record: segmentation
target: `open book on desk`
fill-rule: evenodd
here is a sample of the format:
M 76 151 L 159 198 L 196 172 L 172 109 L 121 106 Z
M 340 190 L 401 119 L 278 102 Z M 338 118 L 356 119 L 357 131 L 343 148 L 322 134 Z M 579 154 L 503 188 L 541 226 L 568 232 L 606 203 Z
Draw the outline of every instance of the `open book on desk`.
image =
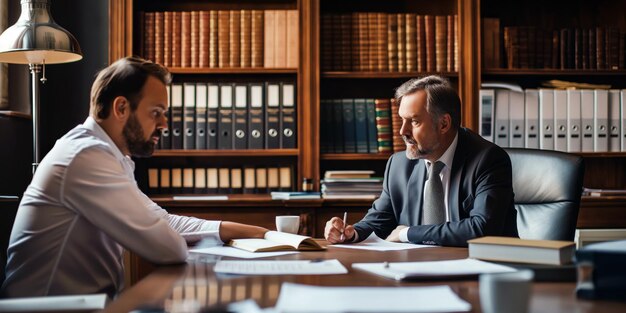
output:
M 250 238 L 252 239 L 237 239 L 231 240 L 227 245 L 252 252 L 286 251 L 292 250 L 305 251 L 325 250 L 325 247 L 323 247 L 312 238 L 307 236 L 298 235 L 282 232 L 272 231 L 268 231 L 265 235 L 264 239 Z

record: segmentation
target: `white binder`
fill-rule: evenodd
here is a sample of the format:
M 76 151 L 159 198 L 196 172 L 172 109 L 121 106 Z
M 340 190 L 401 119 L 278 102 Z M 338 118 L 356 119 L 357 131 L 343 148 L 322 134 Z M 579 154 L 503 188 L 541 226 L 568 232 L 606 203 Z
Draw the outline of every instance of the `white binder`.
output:
M 608 95 L 608 101 L 609 121 L 608 125 L 609 129 L 608 134 L 608 145 L 609 151 L 613 152 L 617 152 L 621 151 L 621 143 L 620 136 L 621 122 L 620 118 L 621 114 L 620 109 L 620 90 L 609 90 Z
M 581 152 L 581 94 L 580 90 L 567 90 L 567 103 L 568 107 L 567 114 L 567 152 Z
M 608 151 L 608 120 L 609 116 L 608 109 L 608 90 L 594 90 L 594 113 L 593 120 L 595 132 L 594 143 L 594 152 L 604 152 Z
M 540 149 L 549 150 L 554 150 L 554 94 L 553 89 L 539 89 L 539 133 L 540 141 L 539 143 Z
M 582 127 L 581 129 L 582 133 L 581 152 L 594 152 L 594 127 L 593 122 L 594 118 L 594 94 L 593 90 L 581 90 L 581 122 Z
M 495 143 L 501 147 L 509 147 L 509 97 L 510 91 L 502 89 L 496 89 L 495 92 Z
M 554 149 L 560 151 L 567 152 L 567 94 L 565 90 L 554 90 L 554 106 L 555 126 L 554 130 L 555 134 L 554 139 Z
M 524 110 L 525 110 L 524 101 L 524 93 L 514 91 L 510 91 L 509 98 L 509 137 L 510 147 L 524 148 L 524 133 L 524 119 L 525 115 Z
M 481 89 L 479 92 L 480 103 L 479 110 L 479 134 L 484 138 L 489 141 L 493 142 L 493 126 L 494 114 L 495 92 L 493 89 Z
M 525 147 L 528 148 L 539 149 L 539 93 L 537 89 L 526 89 L 525 92 L 525 135 L 526 133 L 525 142 Z

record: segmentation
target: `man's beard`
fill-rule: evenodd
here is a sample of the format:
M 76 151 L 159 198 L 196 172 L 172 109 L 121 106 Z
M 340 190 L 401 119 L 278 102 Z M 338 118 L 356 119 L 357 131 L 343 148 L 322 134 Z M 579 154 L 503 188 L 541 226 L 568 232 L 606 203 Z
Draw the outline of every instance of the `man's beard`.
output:
M 131 155 L 137 157 L 148 157 L 152 155 L 155 149 L 155 145 L 151 137 L 147 142 L 145 139 L 144 132 L 135 114 L 133 112 L 129 118 L 123 129 L 123 135 L 126 142 L 127 147 Z M 156 129 L 153 135 L 160 137 L 160 130 Z
M 407 158 L 411 160 L 415 160 L 418 159 L 423 158 L 429 154 L 432 153 L 433 149 L 420 149 L 417 143 L 414 139 L 409 136 L 403 135 L 402 138 L 406 146 L 406 150 L 405 153 Z

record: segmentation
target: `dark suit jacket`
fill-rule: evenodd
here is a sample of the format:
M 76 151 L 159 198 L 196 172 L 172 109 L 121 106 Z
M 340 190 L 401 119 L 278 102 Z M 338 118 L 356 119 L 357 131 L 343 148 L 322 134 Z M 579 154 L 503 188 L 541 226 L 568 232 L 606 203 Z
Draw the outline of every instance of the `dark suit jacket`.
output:
M 467 240 L 488 235 L 517 237 L 516 216 L 512 186 L 512 172 L 510 158 L 504 150 L 467 129 L 460 128 L 449 181 L 448 202 L 450 214 L 450 221 L 440 225 L 421 225 L 422 215 L 423 189 L 427 174 L 424 160 L 409 160 L 403 151 L 392 155 L 386 166 L 382 193 L 362 220 L 354 225 L 360 240 L 367 238 L 373 230 L 380 238 L 385 238 L 399 225 L 411 226 L 408 232 L 409 241 L 420 244 L 435 244 L 447 246 L 467 246 Z

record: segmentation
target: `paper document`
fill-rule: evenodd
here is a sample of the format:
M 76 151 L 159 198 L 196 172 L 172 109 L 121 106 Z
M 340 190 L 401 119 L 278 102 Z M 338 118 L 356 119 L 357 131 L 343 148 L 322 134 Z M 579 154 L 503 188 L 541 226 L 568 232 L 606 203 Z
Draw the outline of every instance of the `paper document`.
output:
M 423 245 L 408 243 L 402 243 L 390 242 L 379 238 L 373 231 L 370 236 L 362 242 L 351 244 L 337 244 L 328 247 L 336 247 L 343 248 L 358 249 L 380 251 L 392 251 L 414 249 L 418 248 L 435 247 L 431 245 Z
M 279 312 L 317 312 L 321 313 L 330 312 L 456 312 L 467 311 L 471 310 L 471 305 L 457 296 L 448 286 L 420 287 L 327 287 L 303 285 L 283 282 L 276 306 Z
M 6 299 L 0 300 L 0 312 L 23 312 L 42 311 L 42 308 L 46 308 L 49 311 L 75 311 L 79 310 L 86 311 L 96 310 L 104 308 L 108 298 L 106 294 L 95 294 L 91 295 L 54 296 L 40 297 L 34 297 L 10 299 Z
M 225 246 L 213 246 L 215 247 L 199 248 L 189 249 L 189 253 L 206 254 L 240 258 L 248 259 L 279 256 L 291 254 L 296 254 L 300 252 L 296 251 L 288 251 L 266 252 L 251 252 L 231 247 Z
M 432 278 L 476 275 L 486 273 L 513 272 L 517 270 L 511 267 L 482 261 L 474 259 L 462 259 L 458 260 L 433 261 L 423 262 L 400 262 L 378 263 L 353 263 L 351 267 L 389 278 L 398 280 L 414 278 Z
M 284 261 L 280 260 L 254 261 L 218 261 L 213 270 L 218 273 L 257 275 L 309 275 L 332 274 L 345 274 L 349 271 L 337 260 L 334 259 L 330 260 L 290 260 Z

